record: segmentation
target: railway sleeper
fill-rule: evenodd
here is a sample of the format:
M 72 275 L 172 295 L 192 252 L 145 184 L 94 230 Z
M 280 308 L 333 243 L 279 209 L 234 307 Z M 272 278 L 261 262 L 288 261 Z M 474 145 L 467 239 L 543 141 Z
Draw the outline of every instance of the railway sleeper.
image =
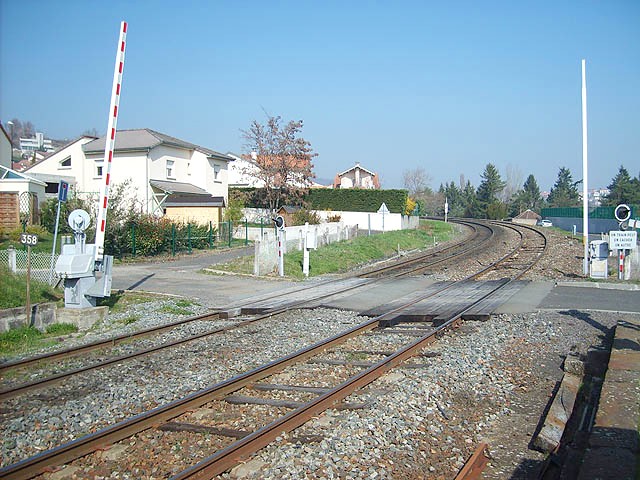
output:
M 230 395 L 224 398 L 224 401 L 231 404 L 240 405 L 263 405 L 277 407 L 281 407 L 293 409 L 299 408 L 307 404 L 309 402 L 303 402 L 287 400 L 273 399 L 269 399 L 240 395 Z M 370 407 L 370 404 L 366 402 L 354 402 L 350 403 L 346 402 L 339 402 L 331 408 L 338 410 L 351 410 L 366 409 Z
M 184 432 L 208 434 L 238 439 L 241 439 L 252 433 L 251 431 L 217 427 L 183 422 L 168 422 L 156 428 L 160 431 L 173 432 Z M 323 440 L 325 437 L 321 435 L 297 435 L 290 438 L 291 443 L 300 443 L 304 444 L 317 443 Z

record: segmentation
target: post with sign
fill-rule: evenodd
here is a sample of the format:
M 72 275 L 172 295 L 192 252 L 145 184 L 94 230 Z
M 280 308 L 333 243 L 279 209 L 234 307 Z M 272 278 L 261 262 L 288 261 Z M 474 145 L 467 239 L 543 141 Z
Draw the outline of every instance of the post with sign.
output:
M 609 231 L 609 242 L 611 250 L 616 249 L 619 260 L 618 275 L 619 280 L 629 279 L 631 274 L 630 263 L 624 261 L 628 255 L 627 251 L 635 249 L 637 246 L 637 231 Z
M 38 237 L 34 234 L 22 233 L 20 237 L 20 242 L 27 247 L 27 257 L 26 280 L 26 303 L 25 312 L 26 316 L 27 326 L 31 326 L 31 315 L 30 292 L 31 263 L 31 247 L 34 246 L 38 243 Z
M 444 211 L 444 222 L 447 223 L 448 219 L 448 211 L 449 209 L 448 200 L 449 199 L 445 198 Z
M 284 277 L 284 261 L 283 257 L 284 253 L 282 242 L 283 244 L 284 230 L 285 225 L 284 218 L 279 215 L 273 220 L 277 231 L 278 258 L 278 270 L 279 276 Z
M 305 222 L 304 236 L 303 243 L 303 273 L 306 278 L 309 274 L 309 265 L 310 261 L 309 254 L 309 250 L 313 249 L 317 249 L 317 244 L 316 231 L 310 231 L 308 222 Z
M 52 284 L 54 267 L 55 253 L 56 243 L 58 232 L 60 212 L 61 204 L 67 201 L 69 187 L 69 183 L 61 180 L 59 184 L 58 193 L 58 200 L 56 220 L 55 224 L 53 240 L 52 253 L 51 258 L 49 280 L 49 284 Z
M 628 231 L 631 214 L 631 208 L 625 204 L 619 204 L 614 211 L 615 218 L 619 221 L 620 231 L 609 231 L 611 249 L 617 249 L 617 255 L 619 260 L 618 271 L 618 279 L 623 280 L 630 279 L 631 272 L 630 263 L 627 259 L 628 255 L 628 251 L 635 249 L 637 245 L 637 232 L 634 230 Z
M 389 214 L 390 212 L 388 208 L 384 202 L 383 202 L 377 212 L 378 214 L 382 214 L 382 228 L 383 234 L 385 231 L 385 214 Z

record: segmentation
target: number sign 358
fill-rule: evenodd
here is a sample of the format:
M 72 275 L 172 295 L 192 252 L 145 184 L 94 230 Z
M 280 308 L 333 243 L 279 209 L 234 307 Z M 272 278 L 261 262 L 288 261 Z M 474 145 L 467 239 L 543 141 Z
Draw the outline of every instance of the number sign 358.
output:
M 21 244 L 27 245 L 30 246 L 35 246 L 38 242 L 38 236 L 34 234 L 22 233 L 20 236 L 20 240 Z

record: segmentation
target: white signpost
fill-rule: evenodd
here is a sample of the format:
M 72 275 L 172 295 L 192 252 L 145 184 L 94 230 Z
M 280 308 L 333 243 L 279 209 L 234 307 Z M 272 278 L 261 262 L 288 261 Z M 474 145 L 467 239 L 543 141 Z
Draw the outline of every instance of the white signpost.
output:
M 384 233 L 385 229 L 384 218 L 385 214 L 389 214 L 390 212 L 387 206 L 386 207 L 386 203 L 383 202 L 377 212 L 378 214 L 382 214 L 382 230 Z

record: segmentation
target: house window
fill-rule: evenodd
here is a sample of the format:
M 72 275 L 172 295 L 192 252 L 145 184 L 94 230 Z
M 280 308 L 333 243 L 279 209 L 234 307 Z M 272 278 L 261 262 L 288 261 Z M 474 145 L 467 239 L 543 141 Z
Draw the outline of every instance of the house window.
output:
M 220 166 L 216 164 L 215 163 L 213 167 L 214 173 L 214 181 L 219 182 L 221 182 L 220 173 Z
M 103 166 L 97 166 L 96 169 L 96 177 L 102 177 L 103 170 Z
M 71 166 L 71 157 L 69 156 L 60 162 L 60 167 L 63 168 L 70 168 Z
M 191 175 L 191 162 L 187 162 L 187 175 Z
M 167 160 L 166 163 L 166 177 L 169 178 L 175 178 L 174 169 L 174 163 L 176 163 L 172 160 Z

